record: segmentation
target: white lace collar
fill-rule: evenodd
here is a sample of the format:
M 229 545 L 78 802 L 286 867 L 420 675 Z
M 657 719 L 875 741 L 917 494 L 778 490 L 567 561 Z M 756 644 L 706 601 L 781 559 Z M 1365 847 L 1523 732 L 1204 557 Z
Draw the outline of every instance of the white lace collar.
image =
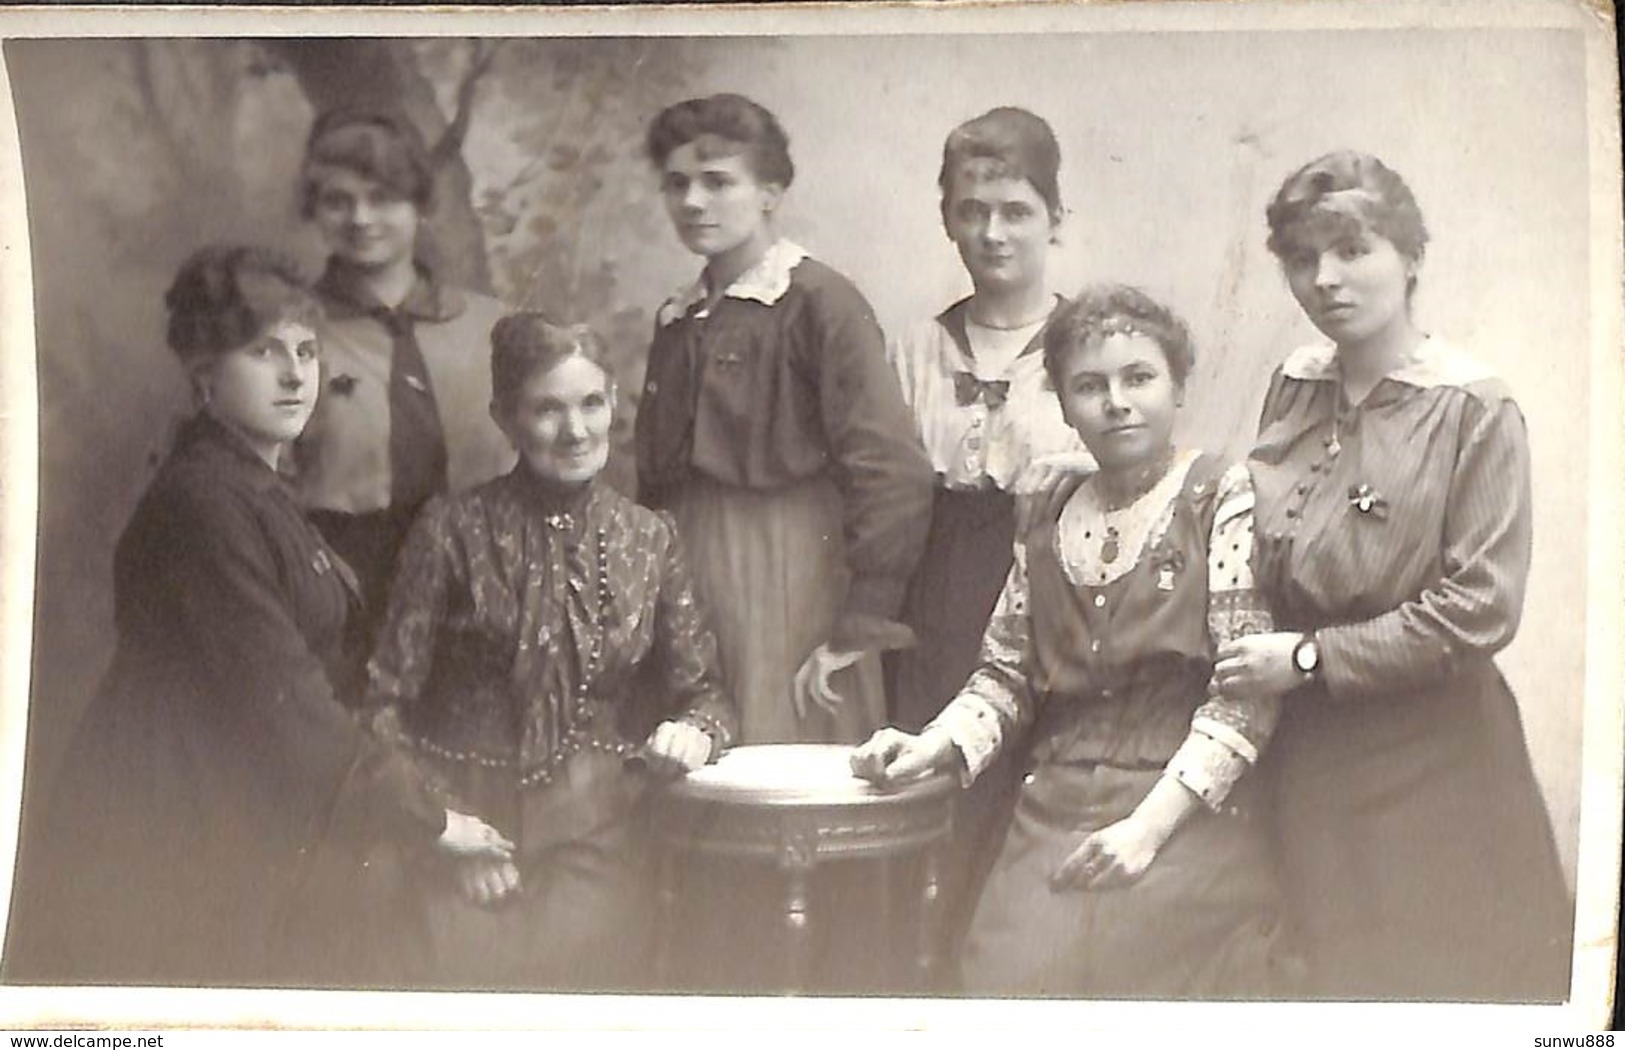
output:
M 754 265 L 736 278 L 722 293 L 725 297 L 755 301 L 770 306 L 776 304 L 790 288 L 792 270 L 809 255 L 803 248 L 784 238 L 774 242 Z M 703 276 L 677 292 L 663 304 L 656 318 L 661 326 L 668 325 L 683 317 L 694 307 L 706 301 L 708 293 Z
M 1409 355 L 1386 374 L 1386 378 L 1424 389 L 1442 386 L 1464 387 L 1494 379 L 1494 373 L 1469 353 L 1438 337 L 1430 336 L 1421 341 Z M 1341 378 L 1335 345 L 1323 341 L 1302 346 L 1290 354 L 1282 365 L 1283 375 L 1296 380 L 1336 382 Z
M 1067 578 L 1076 587 L 1103 587 L 1124 576 L 1138 564 L 1146 551 L 1162 538 L 1172 520 L 1175 498 L 1182 489 L 1190 469 L 1200 457 L 1200 451 L 1179 451 L 1164 478 L 1129 506 L 1112 512 L 1099 494 L 1095 474 L 1082 483 L 1063 508 L 1055 532 L 1056 553 Z M 1105 556 L 1108 537 L 1114 537 L 1117 549 L 1110 561 Z

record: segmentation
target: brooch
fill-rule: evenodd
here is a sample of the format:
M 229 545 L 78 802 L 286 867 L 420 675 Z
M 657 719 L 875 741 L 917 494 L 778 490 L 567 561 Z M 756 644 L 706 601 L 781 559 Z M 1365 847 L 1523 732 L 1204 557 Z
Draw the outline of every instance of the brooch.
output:
M 1379 520 L 1385 520 L 1388 514 L 1389 502 L 1368 483 L 1362 483 L 1350 487 L 1348 495 L 1351 506 L 1361 514 L 1369 515 Z
M 1185 567 L 1185 558 L 1183 552 L 1177 549 L 1169 552 L 1157 560 L 1154 564 L 1157 574 L 1157 589 L 1161 591 L 1172 591 L 1175 585 L 1176 577 Z

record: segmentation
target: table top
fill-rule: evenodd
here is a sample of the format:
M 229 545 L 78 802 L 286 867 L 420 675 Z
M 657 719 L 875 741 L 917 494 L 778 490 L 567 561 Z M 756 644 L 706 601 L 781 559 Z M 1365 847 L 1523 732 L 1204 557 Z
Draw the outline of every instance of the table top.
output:
M 884 806 L 946 795 L 956 785 L 953 776 L 939 772 L 900 785 L 881 788 L 852 774 L 849 762 L 851 745 L 823 744 L 766 744 L 735 747 L 725 752 L 717 761 L 670 785 L 669 792 L 679 798 L 757 806 L 828 806 L 853 807 Z

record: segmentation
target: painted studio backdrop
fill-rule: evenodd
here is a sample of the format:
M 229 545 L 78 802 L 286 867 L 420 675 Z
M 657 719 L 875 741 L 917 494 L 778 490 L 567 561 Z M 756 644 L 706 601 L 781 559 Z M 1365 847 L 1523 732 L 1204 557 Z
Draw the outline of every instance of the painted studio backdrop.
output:
M 190 396 L 163 334 L 162 293 L 184 255 L 208 240 L 263 242 L 293 251 L 314 274 L 322 249 L 296 211 L 296 171 L 313 112 L 343 101 L 400 100 L 437 146 L 440 205 L 430 225 L 446 276 L 566 320 L 591 322 L 612 341 L 622 394 L 636 394 L 656 307 L 699 269 L 671 232 L 641 148 L 645 123 L 668 102 L 727 89 L 757 97 L 784 120 L 797 168 L 781 231 L 857 281 L 890 332 L 969 291 L 960 263 L 940 224 L 936 178 L 944 135 L 957 123 L 1001 103 L 1027 107 L 1051 121 L 1062 143 L 1061 191 L 1069 212 L 1053 269 L 1062 293 L 1099 278 L 1136 283 L 1186 316 L 1198 347 L 1182 440 L 1239 457 L 1249 444 L 1271 368 L 1313 334 L 1265 247 L 1264 204 L 1289 170 L 1334 147 L 1378 154 L 1412 185 L 1432 234 L 1415 307 L 1421 326 L 1468 347 L 1508 379 L 1528 418 L 1533 454 L 1536 545 L 1523 629 L 1501 663 L 1517 696 L 1572 887 L 1577 830 L 1583 672 L 1588 311 L 1588 182 L 1581 36 L 1569 31 L 1403 31 L 684 39 L 188 40 L 12 41 L 5 46 L 22 143 L 34 268 L 42 435 L 40 543 L 28 792 L 36 800 L 111 653 L 111 550 Z M 628 485 L 631 411 L 623 410 L 612 480 Z

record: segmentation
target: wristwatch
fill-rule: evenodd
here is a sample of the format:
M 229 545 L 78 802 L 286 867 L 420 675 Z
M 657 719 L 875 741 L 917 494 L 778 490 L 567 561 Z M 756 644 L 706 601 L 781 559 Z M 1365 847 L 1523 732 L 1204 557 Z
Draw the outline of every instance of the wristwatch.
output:
M 1291 658 L 1294 668 L 1307 680 L 1313 680 L 1319 677 L 1321 667 L 1320 652 L 1314 631 L 1302 635 L 1291 651 Z

